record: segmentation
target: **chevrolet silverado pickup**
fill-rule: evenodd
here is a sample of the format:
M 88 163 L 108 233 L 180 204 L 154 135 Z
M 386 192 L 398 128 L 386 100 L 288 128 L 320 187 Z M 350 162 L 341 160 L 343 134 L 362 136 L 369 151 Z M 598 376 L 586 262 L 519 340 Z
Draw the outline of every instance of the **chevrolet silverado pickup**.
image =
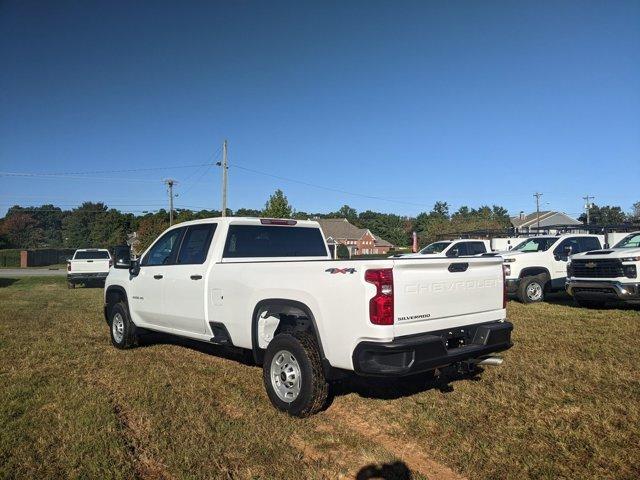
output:
M 77 249 L 72 259 L 67 262 L 67 282 L 68 288 L 74 288 L 78 284 L 85 284 L 83 285 L 95 284 L 102 285 L 106 278 L 112 265 L 112 259 L 108 250 L 104 249 Z
M 113 345 L 120 350 L 135 346 L 143 330 L 159 331 L 215 344 L 244 348 L 263 369 L 263 380 L 269 399 L 276 408 L 295 416 L 308 416 L 326 406 L 331 382 L 348 375 L 377 376 L 397 376 L 429 372 L 453 365 L 468 367 L 501 363 L 493 354 L 510 348 L 512 325 L 506 319 L 502 258 L 410 258 L 358 260 L 332 260 L 319 224 L 312 221 L 226 217 L 191 221 L 171 226 L 136 261 L 118 257 L 105 285 L 104 310 Z
M 586 307 L 603 307 L 607 302 L 618 301 L 640 304 L 640 281 L 637 276 L 640 269 L 640 231 L 629 234 L 610 249 L 592 251 L 571 256 L 567 271 L 567 279 L 566 288 L 568 293 L 573 296 L 578 305 Z
M 566 281 L 568 260 L 571 255 L 601 248 L 604 237 L 599 235 L 579 234 L 567 234 L 555 236 L 537 236 L 524 239 L 511 250 L 488 255 L 502 256 L 504 260 L 507 290 L 509 294 L 515 294 L 521 303 L 531 303 L 543 301 L 546 293 L 564 290 Z

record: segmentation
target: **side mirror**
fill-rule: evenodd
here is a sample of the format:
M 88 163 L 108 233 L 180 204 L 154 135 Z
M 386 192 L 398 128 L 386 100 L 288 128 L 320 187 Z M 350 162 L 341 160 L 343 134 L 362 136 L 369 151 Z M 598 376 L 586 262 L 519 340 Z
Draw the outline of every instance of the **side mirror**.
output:
M 114 255 L 115 259 L 114 264 L 114 268 L 119 269 L 129 269 L 131 265 L 131 253 L 129 247 L 116 247 L 114 250 Z
M 564 247 L 564 252 L 563 250 L 564 255 L 568 257 L 569 256 L 572 254 L 572 246 L 568 245 Z
M 446 256 L 451 258 L 460 256 L 459 255 L 459 253 L 458 248 L 453 248 L 446 253 Z
M 129 267 L 129 271 L 130 275 L 135 276 L 139 275 L 140 269 L 140 265 L 139 260 L 132 260 L 130 263 Z

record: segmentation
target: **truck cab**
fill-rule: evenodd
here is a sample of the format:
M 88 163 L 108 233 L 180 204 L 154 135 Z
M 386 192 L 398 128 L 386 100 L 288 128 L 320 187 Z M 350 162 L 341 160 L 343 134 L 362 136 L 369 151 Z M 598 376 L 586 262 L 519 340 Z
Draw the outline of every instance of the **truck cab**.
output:
M 610 249 L 598 250 L 572 255 L 567 270 L 566 290 L 575 300 L 578 305 L 588 307 L 601 307 L 610 302 L 620 301 L 628 303 L 640 304 L 640 282 L 638 278 L 638 272 L 640 268 L 640 230 L 626 236 Z
M 511 250 L 498 254 L 503 258 L 505 271 L 507 290 L 509 294 L 514 295 L 523 303 L 533 303 L 543 301 L 546 293 L 563 290 L 565 286 L 569 257 L 573 254 L 601 249 L 604 240 L 603 236 L 587 234 L 568 234 L 555 236 L 537 236 L 525 238 Z

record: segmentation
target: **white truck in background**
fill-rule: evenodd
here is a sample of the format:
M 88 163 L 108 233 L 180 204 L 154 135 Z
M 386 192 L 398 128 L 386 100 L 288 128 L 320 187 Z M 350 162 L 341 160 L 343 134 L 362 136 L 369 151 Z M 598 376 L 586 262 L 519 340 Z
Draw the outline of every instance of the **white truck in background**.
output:
M 68 288 L 75 288 L 77 284 L 90 285 L 103 285 L 113 263 L 110 252 L 106 249 L 78 249 L 67 263 L 67 282 Z
M 627 235 L 610 249 L 593 251 L 572 255 L 568 267 L 566 287 L 567 291 L 581 307 L 601 307 L 612 301 L 621 301 L 629 303 L 640 304 L 640 281 L 637 276 L 640 269 L 640 230 Z
M 603 235 L 579 234 L 568 234 L 555 236 L 538 236 L 525 238 L 510 251 L 491 254 L 503 258 L 505 271 L 507 293 L 515 295 L 522 303 L 531 303 L 543 301 L 546 293 L 556 291 L 562 291 L 565 287 L 569 257 L 573 254 L 601 249 L 604 239 Z
M 416 253 L 398 255 L 399 257 L 412 258 L 420 258 L 425 256 L 436 257 L 446 257 L 453 258 L 463 256 L 470 256 L 481 255 L 491 251 L 490 241 L 481 239 L 457 239 L 453 240 L 444 240 L 431 243 Z
M 307 416 L 319 411 L 326 403 L 331 382 L 350 374 L 384 377 L 428 372 L 454 365 L 470 368 L 502 362 L 492 355 L 511 347 L 512 324 L 507 322 L 502 259 L 489 257 L 431 257 L 358 260 L 332 260 L 318 222 L 308 221 L 225 217 L 183 222 L 168 229 L 142 254 L 140 262 L 118 257 L 106 281 L 104 311 L 113 344 L 119 350 L 135 346 L 142 330 L 154 330 L 215 344 L 232 346 L 251 351 L 255 362 L 263 366 L 263 382 L 270 400 L 275 407 L 296 416 Z

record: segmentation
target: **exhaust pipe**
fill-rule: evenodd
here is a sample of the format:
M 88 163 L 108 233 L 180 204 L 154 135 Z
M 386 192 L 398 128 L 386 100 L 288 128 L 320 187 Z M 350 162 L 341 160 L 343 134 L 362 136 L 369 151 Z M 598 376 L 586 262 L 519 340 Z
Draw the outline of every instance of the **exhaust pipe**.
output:
M 481 359 L 477 359 L 473 362 L 479 366 L 499 366 L 503 363 L 503 359 L 500 357 L 486 357 L 488 358 Z

